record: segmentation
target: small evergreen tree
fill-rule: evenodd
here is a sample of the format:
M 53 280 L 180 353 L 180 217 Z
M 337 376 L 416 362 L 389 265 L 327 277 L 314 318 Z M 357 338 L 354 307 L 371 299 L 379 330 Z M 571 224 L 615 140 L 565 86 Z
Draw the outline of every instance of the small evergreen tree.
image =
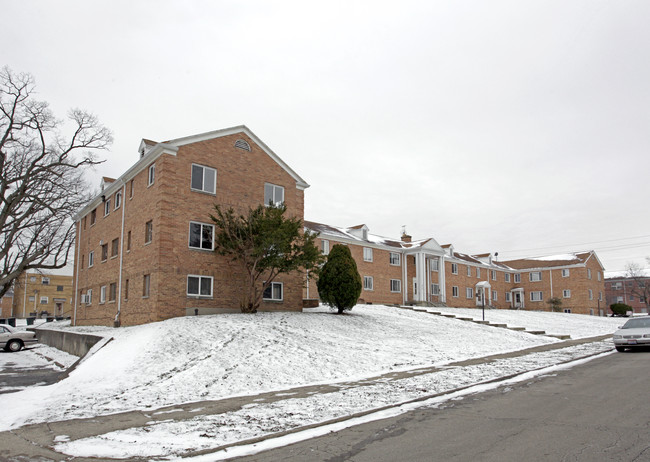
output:
M 633 308 L 627 304 L 621 303 L 610 304 L 610 308 L 613 314 L 613 316 L 627 316 L 628 311 L 629 312 L 633 312 Z
M 558 312 L 561 310 L 562 300 L 558 297 L 551 297 L 547 302 L 550 306 L 552 311 L 554 312 Z
M 361 276 L 360 276 L 355 262 L 348 247 L 343 245 L 338 244 L 333 246 L 328 256 L 327 261 L 320 271 L 318 277 L 317 286 L 320 298 L 324 303 L 337 309 L 339 314 L 352 309 L 357 302 L 361 293 L 362 287 Z

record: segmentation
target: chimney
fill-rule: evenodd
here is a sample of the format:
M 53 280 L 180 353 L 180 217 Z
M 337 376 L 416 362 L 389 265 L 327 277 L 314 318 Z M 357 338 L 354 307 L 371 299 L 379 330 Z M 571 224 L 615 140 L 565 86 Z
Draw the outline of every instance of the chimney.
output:
M 412 239 L 412 236 L 409 235 L 404 232 L 401 237 L 401 240 L 406 243 L 410 243 Z

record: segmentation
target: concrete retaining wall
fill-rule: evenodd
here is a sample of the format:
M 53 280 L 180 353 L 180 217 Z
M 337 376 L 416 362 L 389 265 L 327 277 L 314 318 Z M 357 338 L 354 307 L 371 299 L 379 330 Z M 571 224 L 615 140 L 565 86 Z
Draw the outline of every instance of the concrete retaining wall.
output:
M 37 335 L 39 342 L 43 343 L 76 356 L 82 357 L 98 342 L 103 338 L 102 336 L 80 333 L 47 329 L 34 329 Z

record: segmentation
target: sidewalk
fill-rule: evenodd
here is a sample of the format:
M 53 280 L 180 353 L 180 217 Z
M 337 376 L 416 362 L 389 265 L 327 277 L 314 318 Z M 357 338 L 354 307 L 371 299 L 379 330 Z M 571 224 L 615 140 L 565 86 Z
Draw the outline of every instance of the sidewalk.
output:
M 390 373 L 357 381 L 323 385 L 305 386 L 260 394 L 197 402 L 145 411 L 134 411 L 97 417 L 31 425 L 0 433 L 0 460 L 67 460 L 74 454 L 76 460 L 119 460 L 114 457 L 142 460 L 174 455 L 191 456 L 210 453 L 245 442 L 250 443 L 368 414 L 408 402 L 420 401 L 481 383 L 499 380 L 525 372 L 612 350 L 611 335 L 585 339 L 569 340 L 519 351 L 452 363 L 441 367 L 428 367 Z M 139 436 L 146 435 L 145 444 L 137 443 Z M 368 407 L 368 395 L 373 405 Z

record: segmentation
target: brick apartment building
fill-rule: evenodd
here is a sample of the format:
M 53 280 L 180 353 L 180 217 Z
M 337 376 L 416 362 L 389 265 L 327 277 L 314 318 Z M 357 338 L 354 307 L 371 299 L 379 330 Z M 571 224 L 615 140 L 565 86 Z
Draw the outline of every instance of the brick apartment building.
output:
M 14 281 L 13 290 L 12 317 L 42 316 L 71 317 L 73 309 L 73 276 L 30 272 L 24 272 Z
M 0 300 L 0 318 L 4 319 L 14 317 L 13 302 L 14 297 L 13 290 L 9 290 Z
M 138 161 L 117 179 L 103 178 L 101 193 L 76 215 L 77 244 L 74 271 L 75 298 L 73 316 L 73 324 L 135 325 L 179 316 L 239 311 L 239 290 L 244 276 L 214 252 L 214 229 L 210 217 L 216 204 L 242 213 L 263 203 L 286 203 L 288 216 L 304 217 L 304 191 L 309 185 L 244 125 L 162 142 L 141 140 Z M 261 310 L 301 311 L 303 275 L 281 275 L 265 295 Z
M 634 313 L 648 313 L 648 309 L 644 295 L 644 290 L 639 288 L 641 284 L 650 284 L 650 277 L 636 279 L 624 276 L 617 276 L 615 277 L 607 277 L 605 281 L 605 289 L 607 305 L 618 303 L 628 304 L 632 308 Z
M 603 315 L 607 313 L 604 297 L 603 267 L 594 251 L 547 257 L 531 258 L 499 262 L 492 254 L 468 255 L 456 252 L 451 244 L 441 245 L 432 238 L 414 241 L 406 234 L 399 240 L 372 235 L 366 225 L 343 228 L 307 221 L 304 228 L 320 233 L 317 243 L 326 255 L 334 244 L 344 244 L 349 247 L 363 281 L 363 289 L 359 302 L 387 304 L 420 303 L 442 304 L 453 307 L 491 306 L 497 308 L 516 308 L 530 310 L 549 310 L 548 300 L 553 297 L 561 298 L 564 312 Z M 318 299 L 316 283 L 308 280 L 304 292 L 305 299 Z

